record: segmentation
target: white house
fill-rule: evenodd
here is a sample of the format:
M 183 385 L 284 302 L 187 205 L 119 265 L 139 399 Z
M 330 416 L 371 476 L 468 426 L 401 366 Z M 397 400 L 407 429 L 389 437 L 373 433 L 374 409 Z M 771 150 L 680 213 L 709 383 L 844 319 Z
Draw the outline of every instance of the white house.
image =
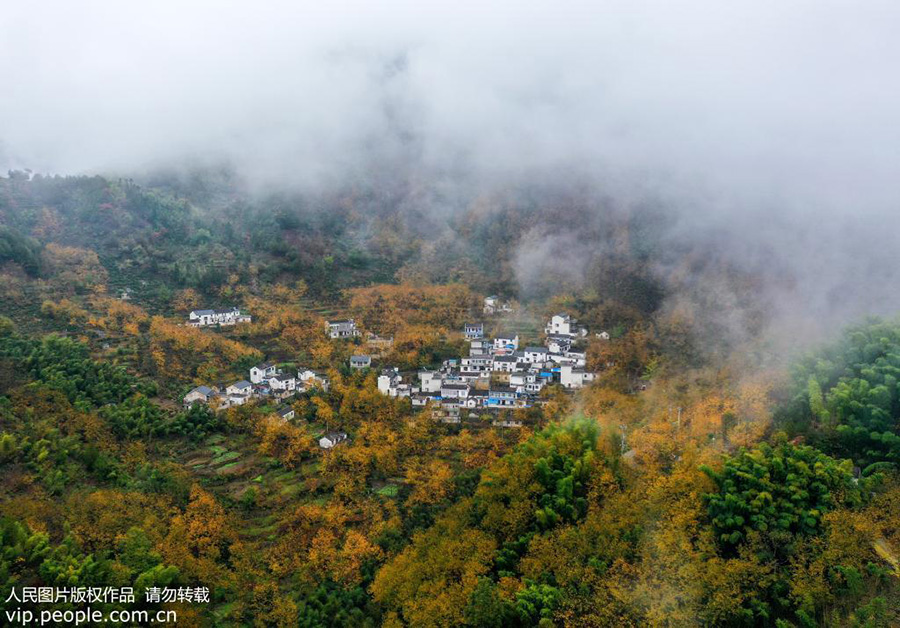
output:
M 331 432 L 319 439 L 319 446 L 324 449 L 330 449 L 342 442 L 348 440 L 348 435 L 343 432 Z
M 494 339 L 493 346 L 495 352 L 513 352 L 518 349 L 519 339 L 518 334 L 514 332 L 499 333 Z
M 272 391 L 289 393 L 297 390 L 297 380 L 294 376 L 285 374 L 279 374 L 268 379 L 268 383 Z
M 490 371 L 493 359 L 491 356 L 474 356 L 474 357 L 461 358 L 460 371 L 461 376 L 477 376 Z
M 308 387 L 318 385 L 327 390 L 329 382 L 327 376 L 321 373 L 318 373 L 310 369 L 302 369 L 298 369 L 297 378 L 304 387 Z
M 241 380 L 230 385 L 226 389 L 226 394 L 230 395 L 251 395 L 253 388 L 251 383 L 245 380 Z
M 570 349 L 572 342 L 572 338 L 566 335 L 552 334 L 547 336 L 546 344 L 550 353 L 555 354 L 563 354 Z
M 343 319 L 341 320 L 329 321 L 325 322 L 328 335 L 331 339 L 351 338 L 361 335 L 356 326 L 354 319 Z
M 490 355 L 493 350 L 493 342 L 489 339 L 479 338 L 470 340 L 469 356 L 473 356 Z
M 535 346 L 530 346 L 525 348 L 523 352 L 525 361 L 531 363 L 539 363 L 547 361 L 549 353 L 547 348 Z
M 355 369 L 360 369 L 369 368 L 371 365 L 371 356 L 365 355 L 353 355 L 350 359 L 350 368 Z
M 441 388 L 442 379 L 440 374 L 434 371 L 423 370 L 418 373 L 418 376 L 422 393 L 439 393 Z
M 523 400 L 520 400 L 518 392 L 514 388 L 503 386 L 492 386 L 485 402 L 486 407 L 502 408 L 507 407 L 520 407 L 525 405 Z
M 388 369 L 384 369 L 379 376 L 377 382 L 378 389 L 382 394 L 392 396 L 397 396 L 397 388 L 402 383 L 402 379 L 397 368 L 392 368 Z
M 483 337 L 484 333 L 484 327 L 482 323 L 466 323 L 464 326 L 464 334 L 466 338 L 471 340 Z
M 188 324 L 194 326 L 200 327 L 214 325 L 224 326 L 233 325 L 237 323 L 251 322 L 251 317 L 240 312 L 239 308 L 235 307 L 214 310 L 210 309 L 198 310 L 194 310 L 189 313 Z
M 576 367 L 584 367 L 586 364 L 586 352 L 579 350 L 570 350 L 564 353 L 566 358 L 573 361 Z
M 594 374 L 587 372 L 580 368 L 577 368 L 569 364 L 562 364 L 560 367 L 560 384 L 565 388 L 571 389 L 582 388 L 585 384 L 594 380 Z
M 277 374 L 276 366 L 270 362 L 266 362 L 250 368 L 250 381 L 255 384 L 260 384 Z
M 187 408 L 196 403 L 207 403 L 218 394 L 210 387 L 202 385 L 193 389 L 183 397 L 183 403 L 184 407 Z
M 500 298 L 496 295 L 492 295 L 484 298 L 483 311 L 486 314 L 490 314 L 512 312 L 512 305 L 508 302 L 501 302 Z
M 417 407 L 424 407 L 430 402 L 435 400 L 439 397 L 439 393 L 435 392 L 428 393 L 424 392 L 419 392 L 421 393 L 416 393 L 411 396 L 411 400 L 412 406 Z
M 278 416 L 283 420 L 287 421 L 293 419 L 295 416 L 295 412 L 293 408 L 289 406 L 285 406 L 277 410 Z
M 601 332 L 595 334 L 596 337 L 601 340 L 610 340 L 610 336 L 609 332 L 605 331 L 601 331 Z
M 250 395 L 246 394 L 229 394 L 227 397 L 227 406 L 238 406 L 243 405 L 250 399 Z
M 444 382 L 441 386 L 440 392 L 442 400 L 465 400 L 469 393 L 470 388 L 469 388 L 468 384 L 458 383 L 448 383 Z
M 492 370 L 496 372 L 510 372 L 514 371 L 519 360 L 519 358 L 513 355 L 494 355 L 492 365 Z
M 560 313 L 551 317 L 545 328 L 545 333 L 548 335 L 563 335 L 572 336 L 576 335 L 574 328 L 576 321 L 567 314 L 565 313 Z

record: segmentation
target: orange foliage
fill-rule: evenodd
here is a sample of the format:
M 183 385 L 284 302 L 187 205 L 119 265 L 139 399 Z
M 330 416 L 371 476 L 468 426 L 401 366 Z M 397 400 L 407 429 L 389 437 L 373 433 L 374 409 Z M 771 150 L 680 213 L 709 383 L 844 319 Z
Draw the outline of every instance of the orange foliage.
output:
M 69 324 L 74 324 L 86 322 L 89 316 L 87 311 L 72 301 L 64 298 L 58 302 L 47 300 L 42 303 L 41 310 L 42 314 L 50 318 Z
M 205 363 L 207 370 L 204 374 L 208 376 L 215 372 L 226 371 L 231 364 L 244 358 L 256 360 L 262 359 L 262 352 L 243 344 L 203 330 L 174 323 L 158 316 L 151 318 L 150 333 L 150 354 L 157 371 L 168 376 L 184 380 L 192 379 L 201 363 Z
M 255 431 L 260 440 L 258 450 L 261 454 L 270 456 L 279 460 L 286 468 L 291 469 L 296 466 L 315 449 L 315 443 L 311 435 L 303 428 L 295 426 L 277 417 L 266 417 L 257 424 Z
M 420 325 L 445 330 L 457 330 L 462 326 L 471 309 L 477 305 L 478 298 L 468 287 L 462 284 L 415 286 L 409 284 L 391 285 L 382 284 L 373 286 L 353 289 L 351 293 L 350 311 L 365 328 L 374 330 L 382 334 L 397 334 L 403 327 Z
M 123 332 L 130 335 L 139 335 L 139 325 L 149 322 L 150 316 L 140 307 L 122 300 L 106 297 L 99 297 L 92 300 L 92 306 L 105 314 L 103 318 L 90 320 L 92 325 L 103 329 Z
M 51 243 L 45 247 L 44 254 L 46 267 L 52 276 L 52 282 L 57 290 L 70 293 L 80 289 L 89 289 L 96 293 L 101 293 L 105 291 L 108 278 L 108 273 L 100 262 L 96 252 L 90 250 L 64 246 Z

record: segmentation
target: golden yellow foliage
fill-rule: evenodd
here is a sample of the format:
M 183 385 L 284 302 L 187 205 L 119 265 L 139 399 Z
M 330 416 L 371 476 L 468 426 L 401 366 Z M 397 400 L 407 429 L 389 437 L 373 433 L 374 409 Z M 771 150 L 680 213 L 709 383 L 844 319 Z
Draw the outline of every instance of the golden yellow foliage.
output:
M 375 599 L 403 620 L 406 625 L 428 628 L 463 624 L 463 611 L 480 576 L 489 571 L 496 543 L 491 536 L 477 529 L 465 527 L 458 508 L 468 508 L 465 502 L 450 511 L 425 532 L 417 533 L 408 547 L 379 571 L 371 587 Z
M 205 376 L 211 378 L 212 373 L 220 373 L 226 371 L 230 365 L 241 359 L 254 360 L 262 360 L 262 353 L 256 349 L 214 333 L 200 329 L 175 323 L 155 315 L 151 320 L 150 329 L 150 354 L 157 371 L 168 376 L 184 380 L 192 379 L 201 365 L 206 364 Z
M 63 293 L 71 293 L 83 289 L 90 290 L 98 294 L 105 291 L 108 280 L 108 274 L 94 251 L 75 247 L 62 246 L 51 242 L 44 248 L 44 262 L 51 276 L 51 281 L 57 291 Z

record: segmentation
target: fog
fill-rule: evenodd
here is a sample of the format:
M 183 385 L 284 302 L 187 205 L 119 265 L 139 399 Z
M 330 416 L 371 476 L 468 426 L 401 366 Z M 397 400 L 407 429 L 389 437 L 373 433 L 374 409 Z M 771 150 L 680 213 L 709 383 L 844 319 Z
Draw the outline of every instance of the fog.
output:
M 251 190 L 277 186 L 311 190 L 343 185 L 357 178 L 401 168 L 437 188 L 490 189 L 536 179 L 586 181 L 620 207 L 653 200 L 677 214 L 671 240 L 714 243 L 721 254 L 750 268 L 760 267 L 785 279 L 774 300 L 799 328 L 845 320 L 866 312 L 889 313 L 898 309 L 900 140 L 900 4 L 888 1 L 701 2 L 695 1 L 417 3 L 173 2 L 136 3 L 59 1 L 8 4 L 0 14 L 0 53 L 5 62 L 0 100 L 0 168 L 27 168 L 46 173 L 134 174 L 160 168 L 227 164 L 240 172 Z M 558 267 L 564 241 L 528 241 Z M 452 211 L 472 195 L 450 193 L 433 211 Z

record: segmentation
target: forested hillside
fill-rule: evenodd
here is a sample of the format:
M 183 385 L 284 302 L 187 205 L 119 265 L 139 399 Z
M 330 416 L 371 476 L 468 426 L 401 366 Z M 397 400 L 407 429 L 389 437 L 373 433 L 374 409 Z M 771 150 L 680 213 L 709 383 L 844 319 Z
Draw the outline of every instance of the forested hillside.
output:
M 129 586 L 139 594 L 130 609 L 177 609 L 179 625 L 325 627 L 398 626 L 849 626 L 873 628 L 900 625 L 900 320 L 871 319 L 857 323 L 785 364 L 765 332 L 770 313 L 758 287 L 770 279 L 663 235 L 671 216 L 656 208 L 604 208 L 589 198 L 540 186 L 509 193 L 474 194 L 453 212 L 437 212 L 405 185 L 358 183 L 338 193 L 250 195 L 217 176 L 158 177 L 142 184 L 99 177 L 44 177 L 14 171 L 0 183 L 0 605 L 7 609 L 10 590 L 27 586 Z M 532 405 L 458 423 L 436 421 L 428 409 L 379 391 L 379 369 L 434 370 L 466 353 L 463 325 L 480 320 L 493 335 L 512 330 L 525 346 L 542 343 L 546 318 L 565 311 L 586 327 L 582 345 L 593 381 L 576 391 L 549 384 Z M 321 382 L 282 402 L 264 398 L 220 410 L 181 402 L 197 386 L 243 380 L 263 360 L 287 371 L 315 370 Z M 215 327 L 185 326 L 189 311 L 233 306 L 252 315 L 252 323 Z M 147 602 L 148 588 L 209 587 L 209 603 Z M 361 333 L 345 340 L 327 336 L 324 322 L 353 317 Z M 375 368 L 351 369 L 348 360 L 361 352 L 373 355 Z M 485 314 L 484 298 L 494 294 L 509 310 Z M 337 432 L 348 437 L 336 447 L 322 447 L 319 438 Z

